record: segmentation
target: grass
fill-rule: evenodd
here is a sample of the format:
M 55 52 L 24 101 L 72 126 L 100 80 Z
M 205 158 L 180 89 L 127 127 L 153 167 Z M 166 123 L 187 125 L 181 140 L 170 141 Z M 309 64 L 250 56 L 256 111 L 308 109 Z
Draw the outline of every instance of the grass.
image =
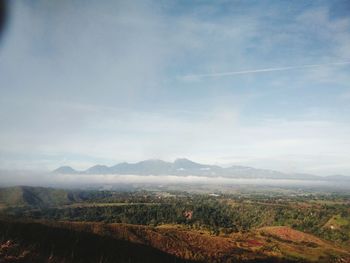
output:
M 323 258 L 327 259 L 327 256 L 332 255 L 341 257 L 345 255 L 345 257 L 349 258 L 349 252 L 341 248 L 327 242 L 310 234 L 305 233 L 286 227 L 265 227 L 260 230 L 262 235 L 269 238 L 270 242 L 275 244 L 286 258 L 298 258 L 304 260 L 316 262 L 328 262 L 320 260 Z
M 350 219 L 348 218 L 343 217 L 339 214 L 337 215 L 335 215 L 329 219 L 329 220 L 325 225 L 324 227 L 338 229 L 349 225 L 350 223 Z

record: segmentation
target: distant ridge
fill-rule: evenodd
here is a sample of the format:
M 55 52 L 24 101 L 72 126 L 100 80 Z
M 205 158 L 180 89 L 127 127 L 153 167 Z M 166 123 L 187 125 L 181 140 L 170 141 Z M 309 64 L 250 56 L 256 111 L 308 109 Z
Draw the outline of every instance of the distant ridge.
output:
M 330 181 L 345 181 L 350 182 L 350 176 L 338 175 L 329 175 L 331 176 L 327 176 L 326 175 L 325 180 Z
M 145 176 L 150 175 L 154 175 L 158 176 L 163 175 L 188 176 L 217 177 L 255 179 L 283 179 L 306 180 L 339 181 L 350 181 L 350 177 L 340 175 L 336 175 L 324 177 L 308 174 L 290 174 L 268 169 L 258 169 L 250 167 L 234 165 L 226 168 L 215 165 L 201 164 L 185 158 L 180 158 L 172 162 L 167 162 L 162 160 L 154 159 L 146 160 L 134 163 L 123 162 L 110 167 L 103 165 L 96 165 L 84 171 L 78 171 L 68 166 L 62 166 L 53 171 L 53 173 L 64 174 L 109 174 L 132 175 L 141 175 Z
M 93 174 L 105 174 L 110 173 L 110 168 L 104 165 L 96 165 L 92 167 L 91 167 L 85 171 L 84 172 L 84 173 Z
M 53 173 L 68 174 L 74 174 L 79 172 L 75 170 L 72 167 L 68 166 L 62 166 L 58 168 L 53 171 Z

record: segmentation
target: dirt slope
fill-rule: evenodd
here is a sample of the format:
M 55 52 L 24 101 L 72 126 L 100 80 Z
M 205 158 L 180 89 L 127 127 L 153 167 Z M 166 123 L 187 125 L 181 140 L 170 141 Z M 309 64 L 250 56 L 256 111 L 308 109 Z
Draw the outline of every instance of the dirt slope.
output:
M 61 227 L 90 232 L 119 239 L 150 246 L 171 254 L 181 258 L 209 262 L 259 262 L 301 262 L 350 262 L 350 256 L 349 251 L 346 251 L 312 235 L 297 231 L 287 227 L 267 227 L 246 233 L 236 233 L 224 236 L 213 236 L 206 233 L 177 226 L 155 227 L 121 224 L 86 223 L 74 222 L 62 222 L 58 224 Z

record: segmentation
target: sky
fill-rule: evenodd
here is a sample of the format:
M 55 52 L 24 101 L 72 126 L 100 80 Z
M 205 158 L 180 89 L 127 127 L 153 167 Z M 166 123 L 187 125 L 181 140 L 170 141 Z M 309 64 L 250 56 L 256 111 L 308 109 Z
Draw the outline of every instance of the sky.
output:
M 162 1 L 155 1 L 30 0 L 10 2 L 7 25 L 0 43 L 0 169 L 52 170 L 61 165 L 69 165 L 77 169 L 84 169 L 96 164 L 113 165 L 122 161 L 135 162 L 146 159 L 161 159 L 169 161 L 182 157 L 203 163 L 225 165 L 241 165 L 278 170 L 291 173 L 309 173 L 321 175 L 341 174 L 350 175 L 350 2 L 346 0 L 290 1 L 263 0 L 259 1 Z

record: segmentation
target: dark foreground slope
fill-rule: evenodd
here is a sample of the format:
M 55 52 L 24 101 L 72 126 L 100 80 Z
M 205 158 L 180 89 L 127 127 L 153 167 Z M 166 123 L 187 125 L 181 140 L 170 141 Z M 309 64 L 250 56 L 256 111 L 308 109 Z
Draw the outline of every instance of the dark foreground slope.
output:
M 44 262 L 77 263 L 82 262 L 86 263 L 91 262 L 126 262 L 130 263 L 135 262 L 174 262 L 178 263 L 183 262 L 189 262 L 163 252 L 148 246 L 129 242 L 95 234 L 59 228 L 36 223 L 11 222 L 6 220 L 0 220 L 0 263 L 10 262 L 37 263 Z
M 122 224 L 110 224 L 91 222 L 52 222 L 47 221 L 46 224 L 64 228 L 73 229 L 79 231 L 93 233 L 150 246 L 183 259 L 195 260 L 202 262 L 228 263 L 235 262 L 311 262 L 324 263 L 335 262 L 350 263 L 350 254 L 348 249 L 342 248 L 309 234 L 286 227 L 266 227 L 257 229 L 242 233 L 242 232 L 216 236 L 204 231 L 185 228 L 178 225 L 164 225 L 156 227 Z
M 276 227 L 264 228 L 248 233 L 236 233 L 226 236 L 213 236 L 193 230 L 187 230 L 178 226 L 168 226 L 155 227 L 118 224 L 71 222 L 59 222 L 47 221 L 39 223 L 29 222 L 13 222 L 2 219 L 0 223 L 0 263 L 15 262 L 58 262 L 62 263 L 91 262 L 207 262 L 227 263 L 238 262 L 244 263 L 261 262 L 269 263 L 278 262 L 322 262 L 345 263 L 350 262 L 349 253 L 313 236 L 284 227 Z

